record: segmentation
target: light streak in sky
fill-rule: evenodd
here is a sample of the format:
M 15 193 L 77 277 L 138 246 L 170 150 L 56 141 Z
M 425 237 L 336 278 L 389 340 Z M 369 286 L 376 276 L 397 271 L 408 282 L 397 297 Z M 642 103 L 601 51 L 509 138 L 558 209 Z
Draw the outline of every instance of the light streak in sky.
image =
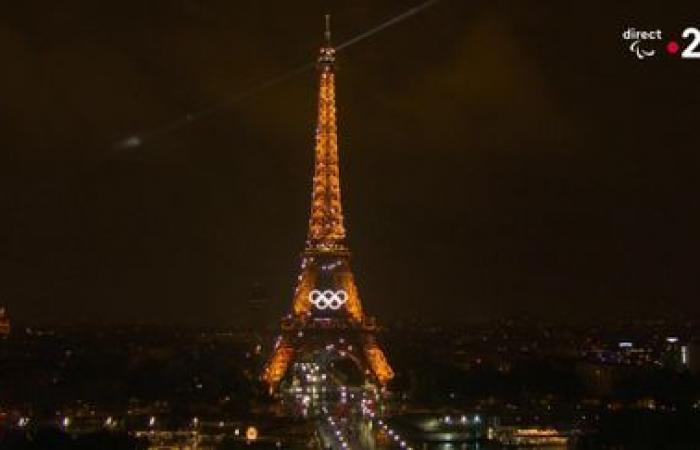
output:
M 282 83 L 316 66 L 316 61 L 312 61 L 292 69 L 283 74 L 266 80 L 259 84 L 241 92 L 216 105 L 193 113 L 189 113 L 177 119 L 158 127 L 128 136 L 114 143 L 113 148 L 118 151 L 124 151 L 140 147 L 149 141 L 159 136 L 168 134 L 196 121 L 212 115 L 219 111 L 248 98 L 266 89 Z M 372 28 L 349 39 L 335 47 L 336 51 L 340 51 L 372 36 L 434 5 L 440 0 L 428 0 Z
M 344 42 L 336 47 L 336 51 L 340 51 L 379 32 L 400 22 L 424 10 L 438 2 L 440 0 L 429 0 L 424 3 L 408 10 L 401 14 L 379 25 Z

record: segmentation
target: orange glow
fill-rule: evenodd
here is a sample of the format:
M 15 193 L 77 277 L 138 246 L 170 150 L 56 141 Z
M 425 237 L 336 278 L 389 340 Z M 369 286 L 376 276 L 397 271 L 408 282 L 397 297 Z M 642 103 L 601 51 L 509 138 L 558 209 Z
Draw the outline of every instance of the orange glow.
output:
M 319 249 L 336 248 L 345 238 L 344 218 L 342 212 L 338 158 L 335 93 L 334 74 L 330 65 L 325 65 L 321 73 L 315 153 L 315 167 L 313 180 L 312 199 L 308 238 L 310 246 Z
M 246 439 L 250 441 L 253 441 L 257 440 L 258 436 L 258 430 L 253 426 L 249 426 L 246 430 Z
M 375 344 L 370 344 L 365 350 L 366 356 L 369 362 L 372 371 L 375 375 L 380 383 L 380 384 L 385 385 L 394 377 L 394 372 L 387 360 L 382 350 Z
M 348 300 L 346 304 L 346 309 L 353 319 L 359 322 L 362 322 L 363 313 L 358 291 L 357 287 L 354 281 L 354 277 L 351 271 L 345 270 L 335 275 L 341 288 L 347 292 L 348 296 Z
M 282 342 L 274 351 L 264 370 L 262 378 L 272 389 L 280 382 L 286 372 L 293 355 L 294 351 L 292 347 Z
M 9 335 L 10 333 L 10 323 L 9 318 L 8 318 L 4 307 L 0 307 L 0 337 L 5 337 Z
M 369 376 L 385 386 L 395 375 L 383 352 L 375 342 L 373 332 L 376 326 L 373 319 L 365 316 L 357 286 L 349 264 L 350 253 L 345 243 L 346 233 L 342 211 L 337 136 L 334 61 L 335 53 L 328 38 L 318 60 L 320 77 L 314 170 L 310 216 L 306 247 L 302 257 L 301 271 L 293 297 L 292 313 L 282 321 L 282 339 L 265 366 L 262 377 L 272 393 L 276 390 L 297 352 L 304 355 L 308 352 L 328 348 L 328 337 L 323 334 L 319 340 L 317 330 L 336 329 L 340 335 L 331 337 L 343 343 L 344 333 L 348 330 L 351 341 L 339 352 L 342 357 L 347 353 Z M 342 295 L 342 301 L 336 300 L 335 306 L 320 305 L 316 291 L 333 295 Z M 362 346 L 362 351 L 358 356 L 351 350 L 354 344 L 357 352 Z
M 555 429 L 550 429 L 544 428 L 546 429 L 534 428 L 527 428 L 525 429 L 517 429 L 515 432 L 516 435 L 527 436 L 557 436 L 561 434 Z
M 312 264 L 303 268 L 300 277 L 294 296 L 293 305 L 293 311 L 296 316 L 304 315 L 310 311 L 312 305 L 309 300 L 309 293 L 313 290 L 316 283 L 316 271 L 314 270 Z

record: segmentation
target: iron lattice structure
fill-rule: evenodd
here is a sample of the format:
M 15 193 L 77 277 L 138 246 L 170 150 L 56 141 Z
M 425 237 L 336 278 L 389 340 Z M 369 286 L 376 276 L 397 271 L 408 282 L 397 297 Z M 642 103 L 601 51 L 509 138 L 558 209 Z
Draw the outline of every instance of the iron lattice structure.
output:
M 315 149 L 315 163 L 308 234 L 305 248 L 301 258 L 301 271 L 294 294 L 291 313 L 281 321 L 281 332 L 271 356 L 264 367 L 262 377 L 271 391 L 275 390 L 294 361 L 304 362 L 313 360 L 320 353 L 334 353 L 353 360 L 368 380 L 375 381 L 383 387 L 393 378 L 394 373 L 376 339 L 376 326 L 374 318 L 365 315 L 350 264 L 350 253 L 346 243 L 346 232 L 342 210 L 338 150 L 335 89 L 335 51 L 331 43 L 329 27 L 327 22 L 325 38 L 318 60 L 320 82 Z

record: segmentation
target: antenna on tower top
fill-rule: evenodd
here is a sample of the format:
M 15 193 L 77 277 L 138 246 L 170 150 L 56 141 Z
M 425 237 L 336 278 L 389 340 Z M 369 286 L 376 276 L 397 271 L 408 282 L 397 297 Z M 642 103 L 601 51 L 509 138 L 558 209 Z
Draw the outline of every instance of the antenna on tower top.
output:
M 325 14 L 325 23 L 324 42 L 320 50 L 320 55 L 318 61 L 324 67 L 327 69 L 331 68 L 333 66 L 335 59 L 335 50 L 331 42 L 331 35 L 330 14 Z
M 325 18 L 325 33 L 324 33 L 326 44 L 330 45 L 331 41 L 331 15 L 326 13 Z

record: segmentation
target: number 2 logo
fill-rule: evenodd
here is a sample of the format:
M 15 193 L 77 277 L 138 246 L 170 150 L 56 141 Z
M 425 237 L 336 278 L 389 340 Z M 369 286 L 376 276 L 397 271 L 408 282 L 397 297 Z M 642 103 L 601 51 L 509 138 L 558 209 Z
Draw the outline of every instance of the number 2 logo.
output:
M 682 38 L 685 39 L 692 37 L 692 39 L 688 45 L 681 54 L 681 58 L 696 59 L 700 59 L 700 52 L 698 48 L 700 45 L 700 29 L 693 27 L 689 27 L 684 29 L 682 33 Z

